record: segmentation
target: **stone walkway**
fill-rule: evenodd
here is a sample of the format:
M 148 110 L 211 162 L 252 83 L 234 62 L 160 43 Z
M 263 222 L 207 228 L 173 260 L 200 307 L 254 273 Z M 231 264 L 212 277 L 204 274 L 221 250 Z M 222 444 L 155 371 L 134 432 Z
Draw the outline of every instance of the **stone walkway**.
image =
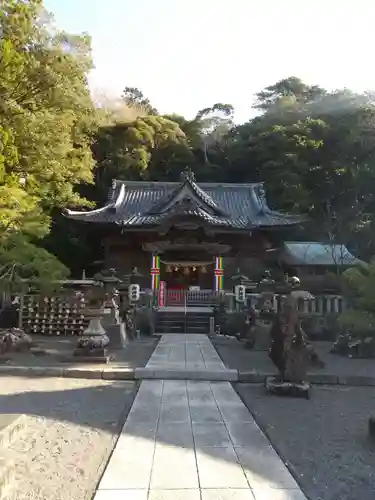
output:
M 141 383 L 140 388 L 99 486 L 95 500 L 307 500 L 299 487 L 232 387 L 228 382 L 218 382 L 187 380 L 146 380 Z M 152 369 L 177 363 L 183 357 L 186 368 L 205 371 L 211 370 L 210 363 L 220 365 L 208 337 L 191 339 L 164 336 L 150 361 Z
M 207 335 L 197 334 L 167 334 L 162 336 L 160 341 L 145 367 L 136 369 L 135 374 L 136 378 L 141 379 L 151 378 L 158 379 L 167 379 L 214 380 L 233 381 L 238 379 L 238 374 L 237 370 L 229 369 L 224 365 L 221 359 Z

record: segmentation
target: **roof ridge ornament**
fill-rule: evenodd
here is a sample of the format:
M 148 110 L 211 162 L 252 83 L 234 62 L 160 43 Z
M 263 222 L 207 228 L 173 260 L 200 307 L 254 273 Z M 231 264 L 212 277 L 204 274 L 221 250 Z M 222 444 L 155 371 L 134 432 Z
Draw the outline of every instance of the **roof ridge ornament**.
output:
M 192 171 L 190 167 L 186 166 L 182 173 L 181 174 L 181 178 L 182 182 L 186 182 L 195 183 L 196 181 L 194 172 Z

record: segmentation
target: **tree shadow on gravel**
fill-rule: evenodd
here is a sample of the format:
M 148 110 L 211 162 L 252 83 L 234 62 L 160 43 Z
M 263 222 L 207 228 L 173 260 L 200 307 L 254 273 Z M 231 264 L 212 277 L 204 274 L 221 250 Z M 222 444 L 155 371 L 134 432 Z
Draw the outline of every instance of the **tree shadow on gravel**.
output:
M 179 399 L 181 395 L 173 392 L 173 382 L 165 404 L 165 419 L 163 423 L 163 402 L 158 410 L 154 389 L 148 389 L 147 383 L 141 387 L 139 395 L 143 391 L 143 398 L 132 405 L 137 392 L 137 383 L 123 381 L 102 383 L 91 380 L 92 386 L 87 387 L 88 380 L 77 379 L 48 379 L 48 383 L 53 384 L 55 391 L 43 391 L 41 386 L 46 384 L 47 379 L 24 379 L 27 386 L 24 391 L 0 396 L 0 412 L 4 414 L 17 413 L 44 418 L 58 422 L 69 422 L 73 424 L 103 431 L 113 434 L 119 434 L 126 419 L 125 433 L 120 434 L 120 438 L 142 438 L 128 442 L 126 446 L 129 451 L 123 458 L 136 452 L 137 445 L 150 441 L 169 446 L 171 462 L 166 469 L 173 468 L 173 462 L 178 461 L 179 448 L 195 449 L 199 466 L 208 468 L 218 467 L 218 477 L 214 480 L 223 488 L 235 468 L 239 484 L 230 486 L 246 488 L 251 481 L 272 483 L 273 488 L 293 488 L 293 480 L 282 463 L 276 464 L 277 456 L 266 438 L 256 426 L 249 413 L 249 419 L 232 424 L 224 424 L 220 411 L 203 398 L 199 403 L 204 408 L 199 410 L 203 416 L 201 423 L 191 423 L 194 407 L 189 407 L 189 421 L 179 421 L 186 409 Z M 245 444 L 239 445 L 230 434 L 230 425 L 236 438 Z M 211 443 L 219 437 L 223 441 L 218 444 Z M 64 388 L 64 381 L 66 386 L 68 380 L 70 388 Z M 8 377 L 9 383 L 12 384 L 12 377 Z M 226 470 L 229 463 L 232 470 Z M 242 412 L 247 410 L 242 405 Z M 216 413 L 220 418 L 215 420 Z

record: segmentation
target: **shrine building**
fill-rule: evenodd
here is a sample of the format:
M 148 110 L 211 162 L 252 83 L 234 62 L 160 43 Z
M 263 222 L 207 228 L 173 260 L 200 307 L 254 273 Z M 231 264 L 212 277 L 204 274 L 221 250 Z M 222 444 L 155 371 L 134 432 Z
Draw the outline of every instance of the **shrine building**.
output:
M 159 182 L 114 180 L 105 206 L 86 212 L 68 210 L 65 215 L 71 219 L 100 226 L 105 252 L 105 269 L 114 268 L 120 274 L 130 274 L 135 268 L 140 275 L 147 276 L 145 285 L 156 292 L 161 287 L 169 294 L 170 300 L 181 291 L 200 292 L 200 295 L 231 288 L 230 277 L 241 267 L 240 263 L 248 261 L 255 262 L 264 260 L 273 250 L 281 247 L 290 229 L 301 223 L 302 216 L 284 214 L 269 208 L 263 183 L 240 184 L 230 183 L 197 183 L 192 173 L 186 170 L 181 176 L 181 182 Z

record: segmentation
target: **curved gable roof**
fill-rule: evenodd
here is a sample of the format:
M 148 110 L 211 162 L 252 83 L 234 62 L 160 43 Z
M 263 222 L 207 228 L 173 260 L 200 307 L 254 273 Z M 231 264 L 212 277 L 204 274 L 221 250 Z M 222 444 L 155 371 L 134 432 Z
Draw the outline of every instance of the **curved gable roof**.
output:
M 267 204 L 262 183 L 241 184 L 223 183 L 196 183 L 194 189 L 199 190 L 194 199 L 196 210 L 196 215 L 204 217 L 211 225 L 237 229 L 246 229 L 250 230 L 257 227 L 283 226 L 297 224 L 304 220 L 301 216 L 284 214 L 270 209 Z M 65 215 L 69 218 L 88 222 L 107 223 L 112 223 L 131 228 L 151 227 L 159 224 L 164 213 L 178 207 L 176 195 L 181 190 L 181 183 L 171 182 L 125 181 L 115 180 L 110 191 L 107 203 L 103 208 L 89 212 L 82 212 L 67 210 Z M 188 197 L 182 196 L 182 200 Z

